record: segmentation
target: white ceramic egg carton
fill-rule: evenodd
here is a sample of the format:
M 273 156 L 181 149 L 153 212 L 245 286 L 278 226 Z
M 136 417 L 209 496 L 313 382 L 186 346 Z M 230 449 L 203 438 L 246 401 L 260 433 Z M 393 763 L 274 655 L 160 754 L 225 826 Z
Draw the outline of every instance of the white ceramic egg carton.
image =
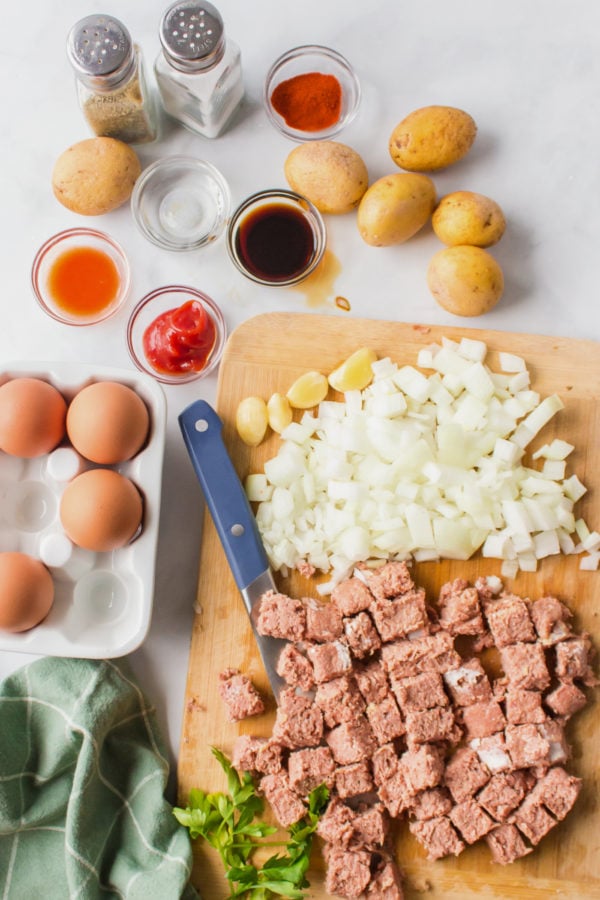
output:
M 122 656 L 134 650 L 143 642 L 151 622 L 166 424 L 166 405 L 163 390 L 148 376 L 122 369 L 53 362 L 35 364 L 18 362 L 9 364 L 0 374 L 0 384 L 17 377 L 35 377 L 49 382 L 61 392 L 68 403 L 77 392 L 92 382 L 109 380 L 121 382 L 131 388 L 146 402 L 150 415 L 150 433 L 146 444 L 132 460 L 111 467 L 132 480 L 142 494 L 144 506 L 142 529 L 127 546 L 111 552 L 97 553 L 74 546 L 62 531 L 59 515 L 60 497 L 68 482 L 81 471 L 94 465 L 80 457 L 66 441 L 48 455 L 32 459 L 22 459 L 0 452 L 0 551 L 18 551 L 30 554 L 46 564 L 54 579 L 55 597 L 53 607 L 44 621 L 29 631 L 15 634 L 0 630 L 0 651 L 16 651 L 44 655 L 87 658 L 108 658 Z

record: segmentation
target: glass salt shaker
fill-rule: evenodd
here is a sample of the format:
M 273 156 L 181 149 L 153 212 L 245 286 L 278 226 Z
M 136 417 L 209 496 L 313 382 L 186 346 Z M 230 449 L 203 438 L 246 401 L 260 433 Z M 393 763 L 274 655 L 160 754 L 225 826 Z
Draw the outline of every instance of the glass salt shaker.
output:
M 116 18 L 101 14 L 93 14 L 78 21 L 70 31 L 67 41 L 67 54 L 76 74 L 79 103 L 89 126 L 96 135 L 112 137 L 132 144 L 152 142 L 157 136 L 158 131 L 155 101 L 146 81 L 141 50 L 132 40 L 128 29 Z
M 162 19 L 159 33 L 162 49 L 155 62 L 155 72 L 163 106 L 166 112 L 191 130 L 208 138 L 215 138 L 222 132 L 242 100 L 243 88 L 240 51 L 236 44 L 226 38 L 221 14 L 209 3 L 196 0 L 179 0 L 168 8 Z

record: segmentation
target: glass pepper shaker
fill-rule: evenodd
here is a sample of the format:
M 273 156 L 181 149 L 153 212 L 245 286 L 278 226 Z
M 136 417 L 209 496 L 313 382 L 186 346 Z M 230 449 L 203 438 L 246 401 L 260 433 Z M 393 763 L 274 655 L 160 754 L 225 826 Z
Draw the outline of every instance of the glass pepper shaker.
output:
M 179 0 L 166 10 L 161 22 L 159 34 L 162 50 L 155 61 L 155 73 L 163 105 L 166 112 L 191 130 L 208 138 L 215 138 L 221 133 L 242 100 L 243 90 L 240 49 L 225 36 L 223 21 L 217 9 L 209 3 L 196 0 Z
M 141 50 L 132 41 L 128 29 L 117 19 L 108 15 L 94 14 L 81 19 L 72 27 L 67 40 L 67 54 L 76 74 L 79 103 L 89 126 L 96 135 L 112 137 L 128 143 L 146 143 L 155 140 L 158 131 L 155 102 L 146 81 Z

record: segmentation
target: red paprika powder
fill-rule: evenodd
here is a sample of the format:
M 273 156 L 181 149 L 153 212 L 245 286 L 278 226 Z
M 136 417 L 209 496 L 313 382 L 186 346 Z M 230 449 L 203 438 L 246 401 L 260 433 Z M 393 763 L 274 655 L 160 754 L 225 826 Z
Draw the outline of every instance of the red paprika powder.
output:
M 334 125 L 340 118 L 342 102 L 342 90 L 340 82 L 334 75 L 315 72 L 311 72 L 292 77 L 276 86 L 271 95 L 271 103 L 274 109 L 285 121 L 288 126 L 301 131 L 314 132 L 321 131 Z

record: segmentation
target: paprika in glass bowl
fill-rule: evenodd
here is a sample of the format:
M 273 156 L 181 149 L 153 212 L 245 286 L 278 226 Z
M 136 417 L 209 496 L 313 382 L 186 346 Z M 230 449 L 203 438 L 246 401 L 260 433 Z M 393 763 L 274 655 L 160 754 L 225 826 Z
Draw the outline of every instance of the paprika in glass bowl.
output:
M 130 356 L 137 368 L 164 384 L 182 384 L 204 377 L 215 369 L 221 357 L 227 334 L 226 324 L 221 310 L 209 296 L 196 289 L 181 284 L 157 288 L 142 298 L 132 312 L 127 327 L 127 343 Z
M 273 125 L 285 136 L 298 142 L 330 139 L 351 122 L 358 110 L 361 92 L 358 79 L 350 63 L 335 50 L 319 45 L 306 45 L 291 49 L 276 60 L 267 74 L 264 90 L 264 102 L 267 114 Z

